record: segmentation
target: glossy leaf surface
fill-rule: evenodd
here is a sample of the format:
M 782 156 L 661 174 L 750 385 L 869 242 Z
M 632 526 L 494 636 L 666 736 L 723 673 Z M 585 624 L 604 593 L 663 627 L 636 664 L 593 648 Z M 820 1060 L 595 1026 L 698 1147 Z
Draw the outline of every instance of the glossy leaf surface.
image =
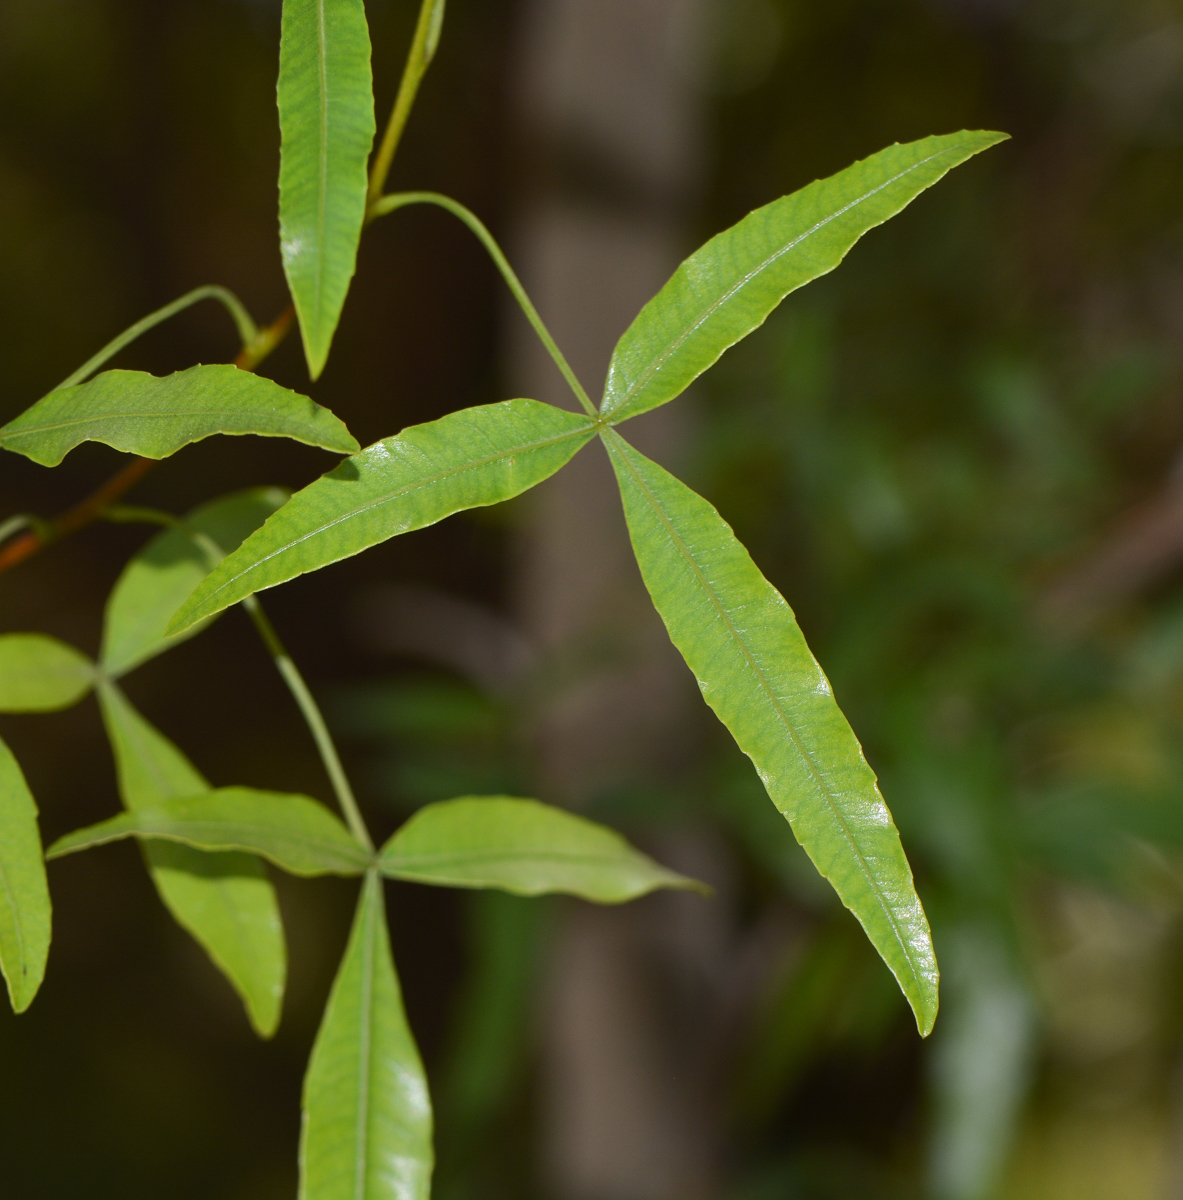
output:
M 499 889 L 526 896 L 563 892 L 601 903 L 620 903 L 660 888 L 703 888 L 700 884 L 665 868 L 637 850 L 616 832 L 566 811 L 531 800 L 497 797 L 466 797 L 430 804 L 417 811 L 382 849 L 379 862 L 382 872 L 389 877 L 445 886 Z
M 913 1009 L 922 1035 L 931 1031 L 938 1004 L 938 972 L 929 929 L 895 825 L 857 741 L 783 597 L 766 580 L 724 520 L 707 501 L 610 432 L 605 437 L 622 494 L 632 543 L 647 587 L 672 639 L 692 670 L 707 701 L 755 765 L 775 805 L 788 818 L 797 839 L 858 920 L 900 984 Z
M 240 853 L 207 853 L 179 844 L 157 841 L 143 844 L 144 857 L 160 897 L 178 923 L 196 939 L 242 998 L 253 1026 L 263 1036 L 270 1036 L 278 1025 L 286 976 L 286 950 L 282 923 L 274 890 L 257 856 Z M 174 798 L 208 790 L 209 784 L 176 746 L 142 717 L 115 686 L 107 685 L 98 694 L 116 762 L 121 797 L 128 810 L 148 808 Z
M 162 378 L 137 371 L 115 370 L 103 372 L 88 382 L 52 392 L 0 430 L 0 446 L 50 467 L 58 465 L 69 451 L 85 441 L 97 441 L 122 451 L 153 459 L 165 458 L 191 443 L 216 434 L 280 436 L 348 455 L 358 446 L 340 419 L 308 398 L 253 373 L 226 364 L 198 365 Z
M 300 1200 L 428 1200 L 433 1163 L 431 1106 L 424 1070 L 406 1019 L 390 949 L 380 880 L 367 874 L 350 937 L 314 1047 L 304 1087 L 304 1114 L 300 1150 Z
M 989 131 L 966 131 L 891 147 L 757 210 L 707 243 L 681 265 L 657 296 L 646 305 L 618 343 L 611 360 L 601 412 L 615 424 L 676 398 L 728 348 L 758 327 L 789 292 L 834 269 L 863 234 L 893 216 L 955 166 L 1007 136 Z
M 125 567 L 109 597 L 106 608 L 100 664 L 111 677 L 119 676 L 206 627 L 201 624 L 178 636 L 166 637 L 165 630 L 174 612 L 213 567 L 208 550 L 186 530 L 198 532 L 223 553 L 232 551 L 286 501 L 289 493 L 279 488 L 255 488 L 219 498 L 194 510 L 184 518 L 185 529 L 166 529 L 153 538 Z
M 524 492 L 562 467 L 594 434 L 593 420 L 532 400 L 518 399 L 456 412 L 433 422 L 414 426 L 361 452 L 298 493 L 207 578 L 177 614 L 170 629 L 181 630 L 257 592 L 362 551 L 396 535 L 428 526 L 464 509 L 498 503 Z
M 36 806 L 17 761 L 4 743 L 0 740 L 0 966 L 7 984 L 10 1001 L 15 1012 L 24 1012 L 33 1000 L 44 976 L 51 936 L 51 907 L 43 860 Z
M 60 640 L 41 634 L 0 634 L 0 712 L 43 712 L 70 707 L 88 693 L 94 682 L 94 666 L 86 656 Z
M 355 875 L 363 873 L 370 861 L 369 853 L 355 841 L 346 827 L 323 806 L 307 797 L 230 786 L 131 811 L 58 839 L 47 854 L 52 858 L 133 836 L 144 839 L 171 841 L 206 851 L 242 851 L 263 856 L 290 873 L 307 876 L 328 874 Z
M 366 205 L 368 159 L 375 132 L 369 37 L 363 0 L 283 0 L 278 98 L 281 133 L 280 229 L 283 264 L 299 320 L 310 374 L 314 380 L 323 369 L 354 270 Z

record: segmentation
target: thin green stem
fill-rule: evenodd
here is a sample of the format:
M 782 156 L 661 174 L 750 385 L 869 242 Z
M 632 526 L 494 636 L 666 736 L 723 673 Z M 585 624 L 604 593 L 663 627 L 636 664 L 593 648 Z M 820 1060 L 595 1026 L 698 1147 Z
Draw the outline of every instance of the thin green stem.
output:
M 445 195 L 423 191 L 390 194 L 381 198 L 371 209 L 374 216 L 380 216 L 414 204 L 432 204 L 447 210 L 463 222 L 480 240 L 494 262 L 530 324 L 550 355 L 580 404 L 591 417 L 599 418 L 597 410 L 545 325 L 503 252 L 483 222 L 465 206 Z
M 252 344 L 259 335 L 257 327 L 245 307 L 231 291 L 218 285 L 207 285 L 193 290 L 143 318 L 119 335 L 59 384 L 58 389 L 81 383 L 123 348 L 152 328 L 194 304 L 206 299 L 216 299 L 226 308 L 234 321 L 244 347 Z
M 15 534 L 31 526 L 34 522 L 34 518 L 27 514 L 18 514 L 0 523 L 0 543 L 6 541 Z
M 256 596 L 252 595 L 241 602 L 294 698 L 311 733 L 347 824 L 357 840 L 370 852 L 375 849 L 323 715 L 306 683 Z M 222 548 L 208 535 L 187 525 L 184 520 L 162 510 L 136 506 L 112 506 L 103 511 L 102 518 L 117 522 L 141 522 L 183 530 L 205 556 L 211 567 L 216 566 L 224 556 Z
M 320 709 L 302 677 L 256 597 L 252 595 L 241 602 L 255 626 L 301 711 L 317 746 L 346 822 L 354 836 L 368 851 L 373 852 L 374 846 L 357 804 L 355 797 Z
M 411 111 L 419 87 L 438 45 L 446 0 L 423 0 L 397 95 L 381 144 L 372 165 L 369 178 L 367 222 L 380 214 L 376 209 L 382 195 L 394 156 Z

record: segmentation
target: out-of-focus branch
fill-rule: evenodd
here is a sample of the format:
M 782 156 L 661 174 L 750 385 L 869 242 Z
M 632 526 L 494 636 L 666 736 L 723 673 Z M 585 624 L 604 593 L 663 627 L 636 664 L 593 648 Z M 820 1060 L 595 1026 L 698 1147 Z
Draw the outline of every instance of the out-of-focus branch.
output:
M 1048 626 L 1069 634 L 1081 631 L 1106 611 L 1167 574 L 1183 560 L 1183 471 L 1176 470 L 1167 485 L 1155 496 L 1119 516 L 1091 554 L 1052 580 L 1045 589 L 1039 607 L 1040 615 Z

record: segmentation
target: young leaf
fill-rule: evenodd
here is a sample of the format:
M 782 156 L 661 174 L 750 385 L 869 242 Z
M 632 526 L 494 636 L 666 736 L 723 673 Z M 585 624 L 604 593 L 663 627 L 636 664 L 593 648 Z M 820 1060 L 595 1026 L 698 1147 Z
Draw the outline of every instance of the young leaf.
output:
M 18 764 L 6 745 L 0 740 L 0 966 L 6 981 L 13 1010 L 19 1014 L 29 1007 L 43 979 L 51 937 L 51 905 L 45 873 L 35 803 Z
M 322 372 L 354 270 L 366 206 L 368 158 L 375 133 L 369 34 L 362 0 L 283 0 L 278 98 L 281 133 L 280 228 L 283 263 L 299 320 L 310 374 L 314 380 Z
M 240 787 L 227 787 L 140 808 L 64 836 L 49 848 L 48 859 L 129 837 L 175 842 L 204 851 L 241 851 L 262 856 L 288 872 L 302 876 L 363 874 L 370 862 L 370 855 L 326 807 L 304 796 L 266 792 Z
M 459 411 L 432 422 L 414 426 L 359 453 L 301 491 L 209 575 L 175 616 L 169 630 L 179 631 L 257 592 L 360 552 L 391 537 L 432 524 L 463 509 L 498 503 L 520 494 L 557 471 L 592 437 L 596 426 L 592 419 L 525 398 Z
M 757 210 L 712 239 L 686 260 L 623 335 L 612 356 L 601 411 L 615 424 L 674 399 L 730 347 L 758 327 L 789 292 L 834 269 L 863 234 L 893 216 L 955 166 L 1008 136 L 990 131 L 966 131 L 891 147 Z
M 0 447 L 22 454 L 43 466 L 57 466 L 69 451 L 85 441 L 98 441 L 119 450 L 153 459 L 165 458 L 191 443 L 216 434 L 282 436 L 343 454 L 359 448 L 342 422 L 328 410 L 266 378 L 227 364 L 201 365 L 160 378 L 139 371 L 109 370 L 86 383 L 53 391 L 0 430 Z
M 601 903 L 621 903 L 662 887 L 702 889 L 702 884 L 665 868 L 629 845 L 618 833 L 576 815 L 532 800 L 498 797 L 467 797 L 430 804 L 416 812 L 382 848 L 378 865 L 385 876 L 430 884 L 475 888 L 493 887 L 526 896 L 563 892 Z
M 58 639 L 40 634 L 0 634 L 0 712 L 47 712 L 69 707 L 86 695 L 94 684 L 95 668 L 87 657 Z
M 176 921 L 198 941 L 243 1000 L 252 1024 L 260 1035 L 268 1038 L 278 1026 L 286 976 L 286 949 L 277 898 L 258 857 L 241 853 L 207 853 L 177 844 L 155 841 L 142 846 L 148 868 L 161 899 Z M 181 752 L 137 712 L 114 685 L 100 687 L 99 698 L 117 766 L 121 797 L 128 810 L 152 807 L 170 799 L 208 790 L 209 784 Z
M 856 917 L 895 976 L 914 1011 L 922 1035 L 931 1031 L 938 1004 L 938 971 L 928 926 L 896 828 L 852 730 L 835 702 L 828 681 L 809 650 L 787 603 L 763 576 L 715 508 L 610 430 L 605 437 L 620 488 L 632 543 L 646 585 L 674 643 L 694 673 L 704 697 L 754 763 L 775 805 L 789 820 L 796 838 Z
M 204 623 L 176 637 L 166 637 L 165 630 L 174 611 L 212 569 L 208 552 L 188 531 L 200 533 L 223 552 L 232 551 L 286 501 L 289 494 L 284 489 L 261 487 L 227 495 L 199 507 L 184 518 L 184 528 L 168 529 L 158 534 L 127 564 L 111 593 L 106 607 L 100 663 L 108 676 L 116 678 L 204 628 Z
M 300 1163 L 299 1200 L 428 1200 L 433 1162 L 431 1105 L 424 1070 L 407 1022 L 389 945 L 381 884 L 374 873 L 367 873 L 349 941 L 314 1047 L 304 1087 Z

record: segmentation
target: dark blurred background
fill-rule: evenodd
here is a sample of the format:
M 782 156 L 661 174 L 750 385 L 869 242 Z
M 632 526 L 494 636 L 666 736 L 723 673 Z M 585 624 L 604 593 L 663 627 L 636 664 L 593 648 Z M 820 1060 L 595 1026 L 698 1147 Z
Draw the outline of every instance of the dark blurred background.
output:
M 456 517 L 266 594 L 267 607 L 322 700 L 377 834 L 424 802 L 471 791 L 534 794 L 612 823 L 666 862 L 710 879 L 717 897 L 658 896 L 618 910 L 395 886 L 387 892 L 397 959 L 437 1103 L 440 1200 L 1157 1200 L 1183 1196 L 1183 688 L 1183 8 L 1160 0 L 450 0 L 444 39 L 397 160 L 391 186 L 442 189 L 475 208 L 503 240 L 590 391 L 598 390 L 614 339 L 686 252 L 754 207 L 894 142 L 971 126 L 1004 129 L 1015 139 L 961 168 L 782 308 L 683 399 L 634 424 L 637 443 L 711 498 L 790 602 L 882 780 L 932 920 L 944 978 L 937 1032 L 922 1044 L 892 979 L 794 845 L 749 766 L 703 706 L 642 593 L 598 447 L 520 502 Z M 0 420 L 11 419 L 130 322 L 198 284 L 225 283 L 265 322 L 286 305 L 276 237 L 278 0 L 0 0 Z M 284 1023 L 272 1044 L 255 1041 L 232 991 L 158 904 L 134 849 L 123 845 L 52 865 L 56 937 L 44 990 L 26 1016 L 0 1012 L 0 1193 L 9 1198 L 270 1200 L 294 1194 L 300 1077 L 350 918 L 352 884 L 279 879 L 292 957 Z M 411 209 L 370 229 L 328 370 L 311 388 L 294 338 L 263 369 L 337 411 L 363 444 L 454 409 L 524 394 L 568 404 L 476 243 L 443 213 Z M 238 613 L 128 678 L 129 696 L 214 781 L 330 795 L 309 739 L 247 622 Z M 105 595 L 147 530 L 98 525 L 0 578 L 0 628 L 49 632 L 96 652 Z M 114 775 L 93 700 L 63 714 L 0 720 L 39 800 L 46 840 L 115 811 Z M 130 498 L 176 511 L 253 483 L 301 487 L 331 464 L 318 452 L 279 440 L 224 438 L 191 447 L 150 474 Z M 86 445 L 53 473 L 9 455 L 0 478 L 0 514 L 61 512 L 119 468 L 113 451 Z M 160 374 L 237 351 L 225 313 L 207 304 L 157 328 L 116 361 Z M 415 14 L 412 0 L 368 0 L 380 120 L 391 102 Z

